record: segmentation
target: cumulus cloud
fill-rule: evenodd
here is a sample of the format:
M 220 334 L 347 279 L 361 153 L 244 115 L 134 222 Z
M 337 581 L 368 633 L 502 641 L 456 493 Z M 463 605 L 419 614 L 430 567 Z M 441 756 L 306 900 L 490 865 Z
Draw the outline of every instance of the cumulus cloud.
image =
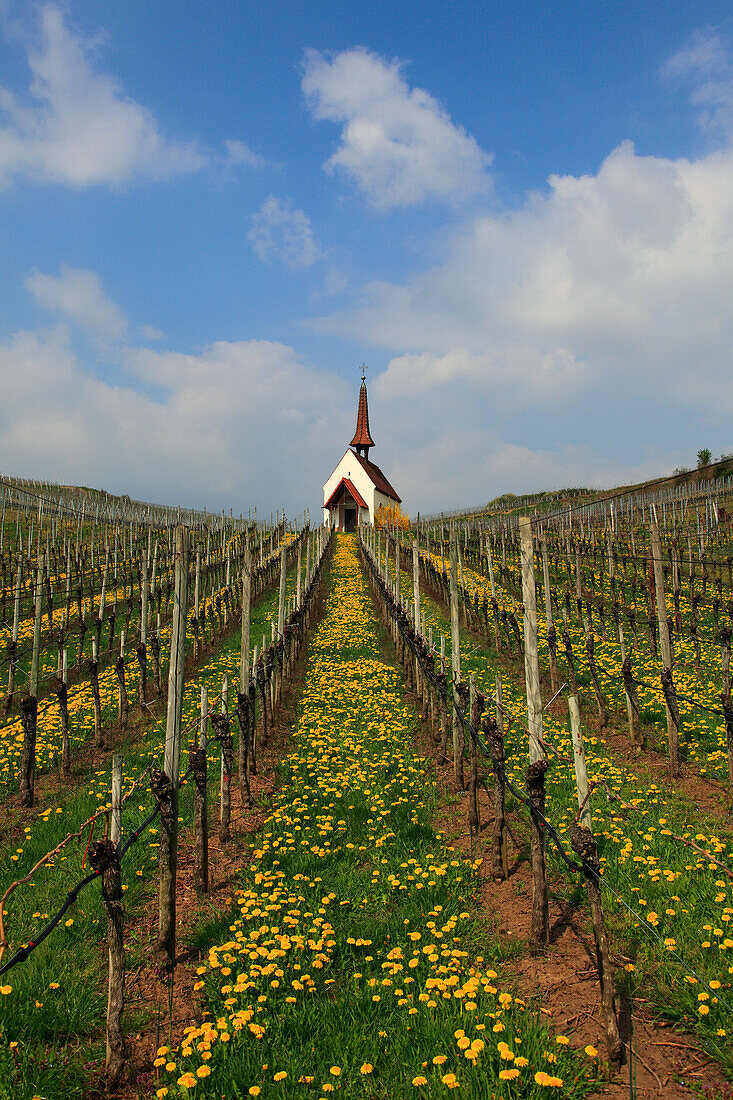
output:
M 500 215 L 484 214 L 457 229 L 442 262 L 403 285 L 381 284 L 367 288 L 362 305 L 350 315 L 327 319 L 326 325 L 387 348 L 394 357 L 379 384 L 387 396 L 462 386 L 500 404 L 519 398 L 529 406 L 575 400 L 609 386 L 624 386 L 630 395 L 657 393 L 702 408 L 733 409 L 733 393 L 726 381 L 730 376 L 733 329 L 733 150 L 716 151 L 695 161 L 642 156 L 627 142 L 611 153 L 594 175 L 551 177 L 547 193 L 531 195 L 521 209 Z
M 160 179 L 200 170 L 207 162 L 207 155 L 194 143 L 182 144 L 164 137 L 152 112 L 126 95 L 113 77 L 95 68 L 91 48 L 70 31 L 60 8 L 49 3 L 41 9 L 39 33 L 28 49 L 28 62 L 32 76 L 28 97 L 24 103 L 6 88 L 0 88 L 0 113 L 6 119 L 0 130 L 0 179 L 26 176 L 80 187 L 98 184 L 118 184 L 140 177 Z
M 106 382 L 85 369 L 71 349 L 68 332 L 63 327 L 46 333 L 21 332 L 0 347 L 0 389 L 5 396 L 0 409 L 0 470 L 88 484 L 92 468 L 96 485 L 142 498 L 239 511 L 255 504 L 268 510 L 276 503 L 294 515 L 307 501 L 318 504 L 321 485 L 340 455 L 342 438 L 348 438 L 351 407 L 344 382 L 328 372 L 307 367 L 286 345 L 266 341 L 218 342 L 195 356 L 143 348 L 126 351 L 119 362 L 119 375 L 152 386 L 158 396 L 152 397 L 129 384 Z
M 341 171 L 352 180 L 375 207 L 382 210 L 413 205 L 429 199 L 450 199 L 464 197 L 487 189 L 487 169 L 492 159 L 462 127 L 455 125 L 441 104 L 424 89 L 408 87 L 400 61 L 386 61 L 367 49 L 359 47 L 327 56 L 315 50 L 306 50 L 302 86 L 314 118 L 342 124 L 340 145 L 325 164 L 327 172 Z
M 106 338 L 120 338 L 126 329 L 126 321 L 121 311 L 104 293 L 99 277 L 94 272 L 70 268 L 63 265 L 59 277 L 35 272 L 27 277 L 26 286 L 40 303 L 52 310 L 60 312 L 82 327 Z
M 312 265 L 321 257 L 322 251 L 308 216 L 304 211 L 293 207 L 289 200 L 281 200 L 271 195 L 256 213 L 251 216 L 248 240 L 258 257 L 263 260 L 277 259 L 292 269 L 304 268 Z

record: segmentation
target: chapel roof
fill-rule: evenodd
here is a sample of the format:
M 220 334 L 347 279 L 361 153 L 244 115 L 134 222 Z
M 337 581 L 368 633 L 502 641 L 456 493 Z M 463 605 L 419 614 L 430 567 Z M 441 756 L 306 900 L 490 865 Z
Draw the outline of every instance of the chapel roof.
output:
M 366 383 L 362 378 L 359 397 L 358 409 L 356 429 L 350 445 L 352 447 L 371 447 L 375 445 L 370 433 Z
M 377 490 L 399 503 L 401 503 L 401 499 L 378 466 L 363 456 L 352 450 L 351 454 L 358 461 L 373 483 Z
M 342 488 L 345 488 L 349 493 L 354 501 L 359 507 L 367 509 L 368 505 L 353 484 L 349 478 L 342 478 L 327 501 L 325 502 L 324 507 L 328 509 L 335 503 Z

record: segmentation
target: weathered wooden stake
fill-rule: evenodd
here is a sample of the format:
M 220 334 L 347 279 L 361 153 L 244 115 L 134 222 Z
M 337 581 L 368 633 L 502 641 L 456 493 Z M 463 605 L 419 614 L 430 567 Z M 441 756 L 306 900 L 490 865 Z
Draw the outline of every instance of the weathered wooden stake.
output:
M 106 1044 L 106 1082 L 108 1091 L 112 1092 L 119 1084 L 124 1067 L 125 1055 L 125 1043 L 123 1027 L 125 963 L 125 954 L 123 944 L 123 897 L 120 855 L 117 841 L 111 838 L 92 843 L 89 850 L 90 866 L 102 876 L 102 899 L 107 915 L 107 940 L 109 960 Z
M 175 967 L 175 939 L 176 917 L 175 891 L 177 864 L 178 818 L 178 783 L 180 771 L 180 740 L 183 692 L 188 585 L 188 529 L 179 526 L 175 533 L 174 564 L 174 598 L 168 688 L 166 733 L 163 780 L 159 790 L 162 826 L 159 853 L 159 912 L 158 947 L 166 952 L 168 969 Z
M 548 552 L 546 536 L 542 535 L 542 556 L 544 597 L 547 626 L 551 690 L 553 695 L 558 691 L 558 679 L 556 653 L 556 633 L 553 620 L 552 601 L 551 595 Z
M 70 771 L 70 749 L 69 728 L 67 666 L 68 658 L 68 650 L 64 648 L 62 654 L 62 666 L 57 689 L 61 717 L 62 735 L 62 751 L 61 770 L 64 775 L 68 775 Z
M 447 684 L 445 646 L 445 635 L 441 633 L 440 652 L 440 671 L 438 676 L 440 687 L 438 698 L 438 702 L 440 729 L 440 746 L 438 756 L 438 764 L 445 764 L 447 757 L 448 723 L 447 706 L 445 693 Z
M 285 621 L 285 604 L 286 584 L 287 562 L 287 547 L 283 540 L 280 550 L 280 575 L 279 588 L 278 611 L 277 634 L 279 638 L 283 636 Z
M 128 723 L 129 711 L 129 705 L 126 687 L 126 680 L 124 654 L 125 638 L 125 633 L 123 629 L 120 638 L 120 654 L 115 665 L 115 669 L 118 680 L 118 718 L 122 727 L 125 729 Z
M 662 686 L 665 697 L 668 741 L 671 774 L 675 776 L 679 774 L 679 712 L 672 675 L 672 666 L 673 662 L 665 594 L 661 543 L 656 522 L 652 521 L 650 529 L 650 538 L 656 596 L 656 603 L 659 628 L 662 665 Z
M 573 850 L 582 858 L 592 917 L 597 957 L 597 967 L 601 989 L 602 1007 L 609 1060 L 614 1068 L 618 1069 L 624 1060 L 625 1053 L 619 1032 L 616 1011 L 616 992 L 607 934 L 603 915 L 600 888 L 600 863 L 598 858 L 596 842 L 590 829 L 574 821 L 570 826 L 570 837 Z
M 468 811 L 469 831 L 477 838 L 480 831 L 480 814 L 478 796 L 478 750 L 475 737 L 471 734 L 469 748 L 470 767 L 469 776 L 468 799 Z M 470 691 L 470 723 L 473 730 L 478 734 L 480 727 L 481 716 L 483 709 L 483 700 L 477 692 L 475 682 L 475 674 L 471 672 L 469 681 Z
M 224 676 L 222 685 L 221 700 L 221 712 L 216 726 L 220 739 L 220 817 L 219 840 L 222 844 L 230 840 L 231 806 L 231 784 L 233 748 L 228 712 L 228 678 Z
M 573 747 L 574 762 L 579 810 L 579 818 L 582 825 L 590 830 L 592 826 L 592 818 L 590 804 L 590 791 L 588 781 L 581 725 L 579 701 L 577 695 L 569 695 L 568 701 Z
M 102 725 L 101 700 L 98 673 L 98 652 L 96 638 L 92 638 L 92 658 L 89 665 L 90 682 L 92 690 L 95 733 L 95 746 L 98 748 L 104 748 L 104 733 Z
M 112 770 L 111 797 L 110 839 L 119 846 L 121 835 L 122 785 L 123 756 L 119 754 L 113 755 Z
M 533 908 L 530 935 L 530 941 L 535 948 L 549 943 L 549 904 L 546 872 L 544 827 L 540 815 L 544 813 L 544 777 L 548 764 L 544 758 L 542 709 L 537 641 L 536 593 L 534 569 L 534 554 L 531 521 L 530 517 L 520 517 L 519 522 L 524 612 L 524 639 L 525 673 L 528 718 L 530 767 L 527 772 L 528 793 L 533 810 L 532 818 L 531 850 L 533 882 Z
M 623 628 L 619 620 L 618 631 L 622 664 L 622 675 L 624 683 L 624 689 L 626 702 L 630 744 L 639 751 L 642 741 L 638 701 L 631 665 L 630 659 L 626 652 Z
M 454 777 L 457 790 L 463 791 L 465 787 L 463 764 L 464 734 L 463 727 L 456 705 L 458 694 L 457 688 L 461 678 L 459 613 L 457 568 L 458 564 L 456 529 L 452 527 L 450 531 L 450 610 L 453 699 L 452 713 L 453 757 Z
M 208 810 L 207 787 L 207 762 L 208 690 L 206 684 L 202 684 L 201 691 L 199 733 L 199 743 L 190 750 L 190 762 L 193 772 L 194 786 L 194 887 L 198 895 L 208 892 L 209 879 L 208 866 Z
M 16 575 L 13 622 L 11 646 L 11 659 L 9 663 L 8 686 L 6 704 L 6 714 L 10 712 L 13 704 L 15 673 L 17 660 L 16 656 L 19 631 L 22 579 L 22 561 L 18 560 Z
M 496 678 L 495 705 L 496 703 L 495 717 L 487 716 L 483 723 L 483 729 L 488 741 L 494 777 L 494 818 L 492 838 L 492 851 L 493 877 L 498 880 L 508 879 L 508 859 L 505 820 L 505 780 L 504 775 L 505 753 L 502 698 L 502 677 L 497 673 Z

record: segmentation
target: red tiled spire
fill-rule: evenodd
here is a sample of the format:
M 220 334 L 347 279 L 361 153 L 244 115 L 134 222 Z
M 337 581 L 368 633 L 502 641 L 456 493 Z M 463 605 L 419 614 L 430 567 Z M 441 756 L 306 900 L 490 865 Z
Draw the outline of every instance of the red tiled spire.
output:
M 350 446 L 355 447 L 358 453 L 364 452 L 364 457 L 368 458 L 368 454 L 369 448 L 375 446 L 374 442 L 370 434 L 366 384 L 363 378 L 360 389 L 356 429 L 352 440 Z

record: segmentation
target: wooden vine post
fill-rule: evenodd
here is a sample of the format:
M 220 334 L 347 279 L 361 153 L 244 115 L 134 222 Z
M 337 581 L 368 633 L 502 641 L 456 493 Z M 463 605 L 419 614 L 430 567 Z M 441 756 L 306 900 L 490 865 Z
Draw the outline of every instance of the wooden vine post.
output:
M 22 578 L 22 562 L 18 559 L 16 578 L 11 648 L 11 659 L 9 663 L 8 684 L 6 704 L 6 715 L 10 712 L 13 703 L 15 680 L 15 672 L 17 656 L 17 647 L 19 632 Z
M 496 593 L 494 573 L 490 538 L 487 535 L 486 544 L 487 559 L 491 591 L 491 600 L 494 630 L 495 647 L 497 652 L 501 652 L 501 640 L 498 604 Z
M 194 783 L 194 887 L 198 896 L 208 892 L 209 877 L 208 870 L 208 815 L 207 792 L 207 736 L 208 714 L 208 690 L 206 684 L 202 684 L 201 691 L 199 735 L 198 747 L 190 749 L 190 763 L 192 767 Z
M 140 640 L 137 650 L 137 657 L 140 670 L 138 689 L 138 698 L 140 707 L 145 708 L 147 701 L 146 695 L 147 675 L 146 659 L 147 655 L 147 626 L 149 591 L 149 579 L 147 562 L 143 557 L 141 585 Z
M 549 660 L 551 683 L 551 690 L 553 695 L 558 691 L 558 679 L 556 649 L 556 631 L 554 626 L 550 582 L 548 549 L 546 536 L 543 532 L 542 539 L 542 556 L 544 596 L 547 626 Z
M 460 638 L 457 569 L 458 565 L 457 538 L 455 527 L 450 528 L 450 602 L 451 648 L 453 691 L 452 724 L 454 777 L 457 790 L 463 791 L 465 787 L 463 768 L 463 747 L 464 743 L 463 726 L 459 716 L 456 704 L 458 693 L 457 688 L 461 678 L 460 651 Z
M 296 584 L 296 609 L 300 609 L 302 598 L 302 582 L 301 578 L 302 572 L 302 541 L 300 538 L 298 541 L 297 561 Z
M 125 1062 L 125 1042 L 123 1026 L 125 966 L 125 955 L 123 943 L 123 898 L 120 854 L 122 789 L 122 756 L 113 756 L 110 828 L 109 838 L 92 844 L 88 850 L 91 867 L 100 874 L 102 879 L 102 900 L 107 915 L 108 985 L 105 1071 L 108 1092 L 114 1090 L 120 1082 Z
M 623 627 L 619 619 L 618 628 L 618 633 L 622 666 L 622 674 L 626 703 L 630 745 L 639 753 L 643 745 L 643 737 L 641 729 L 638 699 L 631 666 L 631 661 L 626 651 Z
M 584 827 L 590 830 L 592 826 L 590 803 L 590 792 L 588 780 L 581 725 L 579 700 L 577 695 L 569 695 L 568 701 L 572 738 L 574 763 L 579 810 L 579 820 Z
M 64 776 L 68 776 L 71 765 L 71 758 L 69 732 L 68 692 L 67 671 L 68 657 L 67 650 L 65 647 L 62 653 L 61 670 L 57 678 L 54 690 L 59 700 L 59 706 L 61 722 L 62 742 L 61 771 Z
M 230 840 L 231 807 L 232 741 L 228 712 L 228 679 L 225 674 L 222 685 L 220 715 L 212 717 L 212 721 L 215 725 L 220 744 L 220 814 L 219 841 L 221 845 Z
M 246 790 L 248 800 L 250 796 L 250 740 L 249 687 L 250 679 L 249 662 L 251 623 L 252 577 L 252 552 L 247 538 L 245 543 L 244 560 L 242 575 L 242 610 L 240 664 L 240 683 L 237 710 L 240 730 L 238 768 L 240 791 Z
M 39 672 L 43 585 L 43 561 L 40 557 L 36 576 L 33 641 L 28 697 L 22 701 L 22 722 L 24 734 L 21 762 L 20 779 L 20 802 L 24 807 L 33 807 L 35 797 L 35 777 Z
M 571 726 L 579 812 L 577 820 L 570 825 L 570 838 L 573 849 L 582 860 L 591 911 L 596 951 L 597 968 L 601 990 L 602 1009 L 609 1060 L 617 1071 L 624 1059 L 624 1048 L 619 1034 L 614 974 L 603 913 L 600 886 L 600 866 L 596 843 L 592 831 L 592 817 L 590 807 L 590 791 L 587 775 L 580 718 L 580 709 L 577 695 L 569 695 L 568 702 Z
M 129 715 L 129 705 L 126 686 L 125 665 L 124 657 L 125 637 L 125 632 L 123 629 L 120 636 L 120 653 L 115 665 L 115 669 L 118 680 L 118 718 L 123 729 L 127 726 Z
M 174 565 L 174 595 L 168 687 L 166 733 L 163 777 L 159 779 L 156 792 L 161 808 L 161 841 L 159 851 L 159 911 L 158 948 L 166 952 L 168 969 L 175 966 L 175 941 L 176 911 L 175 898 L 178 833 L 178 782 L 180 770 L 180 741 L 183 695 L 188 585 L 188 529 L 181 526 L 175 532 Z
M 672 666 L 673 662 L 665 593 L 661 544 L 657 522 L 653 520 L 650 527 L 650 536 L 656 598 L 657 615 L 659 627 L 662 664 L 662 686 L 665 698 L 668 742 L 671 772 L 674 777 L 679 774 L 679 731 L 680 721 L 675 688 L 672 678 Z
M 495 717 L 488 716 L 484 719 L 483 728 L 488 741 L 494 776 L 494 819 L 492 839 L 493 875 L 496 880 L 507 880 L 509 876 L 506 831 L 505 804 L 505 752 L 503 710 L 503 688 L 501 675 L 497 673 L 495 679 Z
M 420 603 L 420 583 L 419 552 L 417 538 L 413 540 L 412 555 L 414 617 L 413 622 L 416 639 L 420 636 L 422 627 Z M 422 698 L 424 693 L 423 677 L 418 653 L 415 654 L 414 667 L 416 683 L 416 689 L 418 696 Z
M 549 901 L 546 871 L 544 827 L 540 815 L 544 815 L 545 803 L 545 773 L 548 767 L 543 748 L 543 726 L 537 636 L 536 590 L 534 568 L 534 553 L 531 521 L 530 517 L 520 517 L 519 522 L 524 613 L 524 639 L 525 673 L 528 719 L 530 764 L 527 770 L 527 787 L 532 813 L 531 840 L 531 858 L 533 882 L 533 906 L 529 942 L 537 949 L 549 943 Z
M 201 557 L 201 551 L 198 547 L 196 554 L 195 582 L 194 593 L 194 614 L 193 618 L 194 644 L 194 657 L 198 658 L 200 652 L 199 633 L 200 599 Z
M 477 839 L 480 831 L 480 813 L 478 797 L 479 770 L 478 765 L 478 747 L 473 733 L 470 737 L 469 753 L 470 763 L 468 794 L 468 819 L 471 836 Z M 482 698 L 476 690 L 475 679 L 475 674 L 471 673 L 469 678 L 470 692 L 470 722 L 473 730 L 477 735 L 480 730 L 481 717 L 484 705 Z
M 277 636 L 273 640 L 273 647 L 278 643 L 284 643 L 286 608 L 287 545 L 283 539 L 280 551 L 280 575 L 279 590 Z M 282 697 L 282 679 L 284 671 L 278 674 L 277 658 L 273 670 L 272 710 L 273 714 Z
M 439 685 L 438 704 L 440 731 L 440 747 L 438 755 L 438 763 L 442 765 L 446 763 L 447 755 L 448 723 L 447 710 L 447 687 L 445 645 L 445 634 L 441 633 L 440 648 L 440 670 L 438 676 Z

